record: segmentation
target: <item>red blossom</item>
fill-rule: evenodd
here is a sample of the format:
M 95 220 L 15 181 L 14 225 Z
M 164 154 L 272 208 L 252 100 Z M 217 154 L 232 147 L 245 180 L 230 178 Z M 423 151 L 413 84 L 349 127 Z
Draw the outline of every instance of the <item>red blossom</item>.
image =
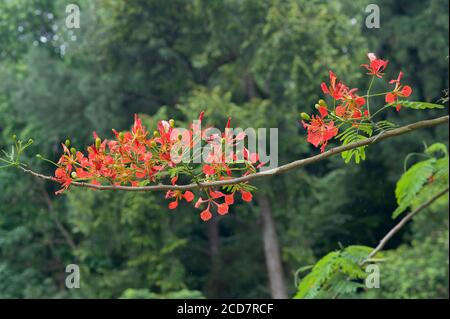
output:
M 117 186 L 126 185 L 133 187 L 141 186 L 153 182 L 158 182 L 166 176 L 171 175 L 178 164 L 172 160 L 172 151 L 177 150 L 180 143 L 189 149 L 204 142 L 210 145 L 215 152 L 207 157 L 211 162 L 200 167 L 205 176 L 194 182 L 207 182 L 213 180 L 223 180 L 232 177 L 232 170 L 229 163 L 225 161 L 227 155 L 232 159 L 237 160 L 237 153 L 225 154 L 223 147 L 228 146 L 235 147 L 244 140 L 246 135 L 242 132 L 235 134 L 230 128 L 231 118 L 226 122 L 225 133 L 210 136 L 206 134 L 208 129 L 201 129 L 204 112 L 199 115 L 198 121 L 193 123 L 188 130 L 182 130 L 174 127 L 174 120 L 158 121 L 156 131 L 150 135 L 138 115 L 135 115 L 133 124 L 130 131 L 120 132 L 113 129 L 115 140 L 102 139 L 93 131 L 94 143 L 87 147 L 87 154 L 74 150 L 69 150 L 67 146 L 63 144 L 63 153 L 58 161 L 54 179 L 61 183 L 62 188 L 56 193 L 59 194 L 69 188 L 73 181 L 87 182 L 95 185 L 108 184 Z M 200 196 L 194 205 L 197 209 L 206 203 L 208 208 L 201 213 L 202 220 L 209 220 L 212 216 L 212 208 L 220 215 L 229 213 L 229 206 L 234 203 L 234 192 L 229 194 L 210 188 L 199 190 L 207 194 L 206 200 Z M 182 200 L 189 203 L 194 201 L 196 195 L 190 191 L 174 190 L 166 191 L 165 198 L 169 200 L 168 208 L 172 210 L 177 208 Z M 257 153 L 252 153 L 244 147 L 243 154 L 246 167 L 241 173 L 245 175 L 262 166 Z M 177 185 L 179 170 L 170 180 L 172 185 Z M 186 173 L 182 169 L 181 174 L 195 176 L 194 171 Z M 251 193 L 244 198 L 251 199 Z M 193 141 L 196 134 L 200 137 Z
M 396 102 L 399 96 L 400 97 L 409 97 L 412 93 L 412 89 L 410 86 L 406 85 L 402 86 L 401 82 L 400 82 L 403 76 L 403 72 L 400 71 L 398 76 L 397 79 L 394 79 L 388 82 L 393 85 L 395 82 L 395 87 L 393 91 L 386 94 L 385 99 L 386 103 L 392 104 Z M 396 105 L 396 110 L 400 112 L 401 106 L 401 104 L 397 104 L 399 105 Z
M 322 90 L 324 94 L 328 94 L 337 100 L 342 99 L 344 94 L 348 89 L 347 85 L 346 87 L 342 82 L 337 82 L 337 78 L 335 74 L 330 70 L 329 72 L 330 82 L 330 86 L 327 86 L 326 83 L 322 83 L 321 86 Z
M 211 219 L 212 217 L 212 213 L 208 210 L 210 209 L 207 209 L 203 211 L 200 214 L 200 218 L 204 221 L 206 222 L 207 221 Z
M 329 140 L 338 134 L 338 128 L 334 126 L 334 122 L 330 121 L 326 122 L 323 118 L 313 115 L 311 119 L 309 124 L 302 121 L 304 128 L 307 129 L 308 136 L 307 141 L 312 144 L 316 147 L 320 146 L 321 152 L 324 152 L 326 146 Z
M 378 59 L 374 53 L 369 53 L 368 56 L 369 60 L 369 64 L 362 64 L 361 66 L 365 67 L 369 72 L 366 74 L 371 75 L 373 75 L 381 79 L 384 74 L 382 72 L 386 69 L 388 62 L 387 60 Z
M 252 200 L 253 196 L 252 195 L 250 192 L 241 190 L 240 193 L 241 191 L 242 200 L 246 201 L 247 202 L 253 201 Z

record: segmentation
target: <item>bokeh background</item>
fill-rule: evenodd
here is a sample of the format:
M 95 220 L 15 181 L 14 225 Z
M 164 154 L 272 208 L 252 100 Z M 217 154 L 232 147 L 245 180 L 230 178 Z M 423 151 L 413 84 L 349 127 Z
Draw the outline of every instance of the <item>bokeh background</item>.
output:
M 36 152 L 54 160 L 60 156 L 60 143 L 69 137 L 78 149 L 92 142 L 92 131 L 96 130 L 100 136 L 111 137 L 111 128 L 122 130 L 131 127 L 133 113 L 141 113 L 148 128 L 152 128 L 159 118 L 176 118 L 178 123 L 188 122 L 203 109 L 210 124 L 221 125 L 230 114 L 236 127 L 279 127 L 279 163 L 285 163 L 318 153 L 307 142 L 299 121 L 299 112 L 310 113 L 321 96 L 320 83 L 327 80 L 329 68 L 354 87 L 366 87 L 368 80 L 359 64 L 366 63 L 368 51 L 390 61 L 387 78 L 395 78 L 400 69 L 405 73 L 404 81 L 414 88 L 413 100 L 437 102 L 448 88 L 449 4 L 447 0 L 407 0 L 391 1 L 345 0 L 339 1 L 283 0 L 80 0 L 81 21 L 79 30 L 65 28 L 66 6 L 73 1 L 55 0 L 2 0 L 0 4 L 0 148 L 10 148 L 12 134 L 36 141 L 23 160 L 36 170 L 52 175 L 52 165 L 35 159 Z M 345 163 L 338 157 L 282 175 L 256 182 L 257 195 L 252 204 L 235 205 L 229 215 L 206 223 L 201 221 L 196 210 L 187 205 L 170 212 L 162 193 L 135 194 L 74 189 L 59 196 L 53 195 L 59 185 L 42 182 L 15 170 L 0 170 L 0 298 L 265 298 L 294 295 L 296 270 L 315 261 L 329 251 L 351 244 L 374 245 L 395 224 L 390 215 L 396 206 L 394 188 L 407 154 L 422 151 L 425 143 L 440 142 L 448 144 L 448 126 L 442 126 L 387 140 L 368 149 L 368 159 L 359 165 Z M 358 292 L 354 298 L 448 298 L 448 208 L 440 206 L 420 215 L 388 244 L 389 263 L 382 267 L 381 288 Z M 447 110 L 416 111 L 404 109 L 400 113 L 388 112 L 386 118 L 400 124 L 448 114 Z M 81 289 L 65 288 L 65 266 L 73 262 L 81 267 Z M 381 26 L 378 30 L 365 27 L 366 7 L 370 2 L 380 7 Z M 278 250 L 283 267 L 267 268 L 267 261 L 275 257 Z M 272 288 L 269 280 L 276 280 L 282 284 Z

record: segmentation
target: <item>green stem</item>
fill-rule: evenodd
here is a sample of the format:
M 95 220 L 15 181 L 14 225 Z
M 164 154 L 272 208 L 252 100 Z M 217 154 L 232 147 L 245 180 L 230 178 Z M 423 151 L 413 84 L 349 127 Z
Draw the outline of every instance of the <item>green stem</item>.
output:
M 372 76 L 367 92 L 367 109 L 369 113 L 369 115 L 371 114 L 370 109 L 370 91 L 374 82 L 375 76 Z
M 391 106 L 392 105 L 388 104 L 384 106 L 377 111 L 372 115 L 371 114 L 370 119 L 374 118 L 375 116 L 376 115 L 387 108 Z
M 390 92 L 380 92 L 382 93 L 369 94 L 361 96 L 364 97 L 373 97 L 378 96 L 385 95 Z

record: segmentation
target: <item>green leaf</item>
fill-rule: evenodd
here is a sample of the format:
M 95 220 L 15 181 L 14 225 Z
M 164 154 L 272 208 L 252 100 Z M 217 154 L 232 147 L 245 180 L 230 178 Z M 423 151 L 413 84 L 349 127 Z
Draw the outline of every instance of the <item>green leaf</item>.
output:
M 448 156 L 448 153 L 446 145 L 442 143 L 435 143 L 430 146 L 426 148 L 425 153 L 433 156 L 434 155 L 437 153 L 441 152 L 446 156 Z
M 366 278 L 367 274 L 360 264 L 372 251 L 372 247 L 362 246 L 350 246 L 340 251 L 335 251 L 326 255 L 315 264 L 310 273 L 303 278 L 300 283 L 295 298 L 302 299 L 309 299 L 317 297 L 320 293 L 328 292 L 339 293 L 337 294 L 355 292 L 360 286 L 360 284 L 351 280 L 360 280 Z
M 436 159 L 432 158 L 424 161 L 419 162 L 415 164 L 403 174 L 397 183 L 395 193 L 399 207 L 393 212 L 392 217 L 396 218 L 410 206 L 420 190 L 427 181 L 433 174 L 435 170 L 435 165 Z
M 399 100 L 394 103 L 391 104 L 392 106 L 401 105 L 404 107 L 415 109 L 441 109 L 445 108 L 445 106 L 441 104 L 437 104 L 425 102 L 409 101 L 403 101 Z

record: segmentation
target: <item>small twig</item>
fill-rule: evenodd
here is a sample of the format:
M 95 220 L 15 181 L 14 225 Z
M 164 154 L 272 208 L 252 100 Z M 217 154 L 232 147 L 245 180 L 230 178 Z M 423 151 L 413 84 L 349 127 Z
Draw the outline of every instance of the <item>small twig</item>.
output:
M 383 249 L 387 242 L 415 215 L 421 211 L 428 207 L 434 202 L 441 197 L 449 193 L 449 186 L 443 190 L 435 195 L 418 207 L 409 213 L 384 236 L 380 241 L 376 248 L 368 255 L 367 259 L 360 264 L 362 265 L 370 261 L 370 259 Z

